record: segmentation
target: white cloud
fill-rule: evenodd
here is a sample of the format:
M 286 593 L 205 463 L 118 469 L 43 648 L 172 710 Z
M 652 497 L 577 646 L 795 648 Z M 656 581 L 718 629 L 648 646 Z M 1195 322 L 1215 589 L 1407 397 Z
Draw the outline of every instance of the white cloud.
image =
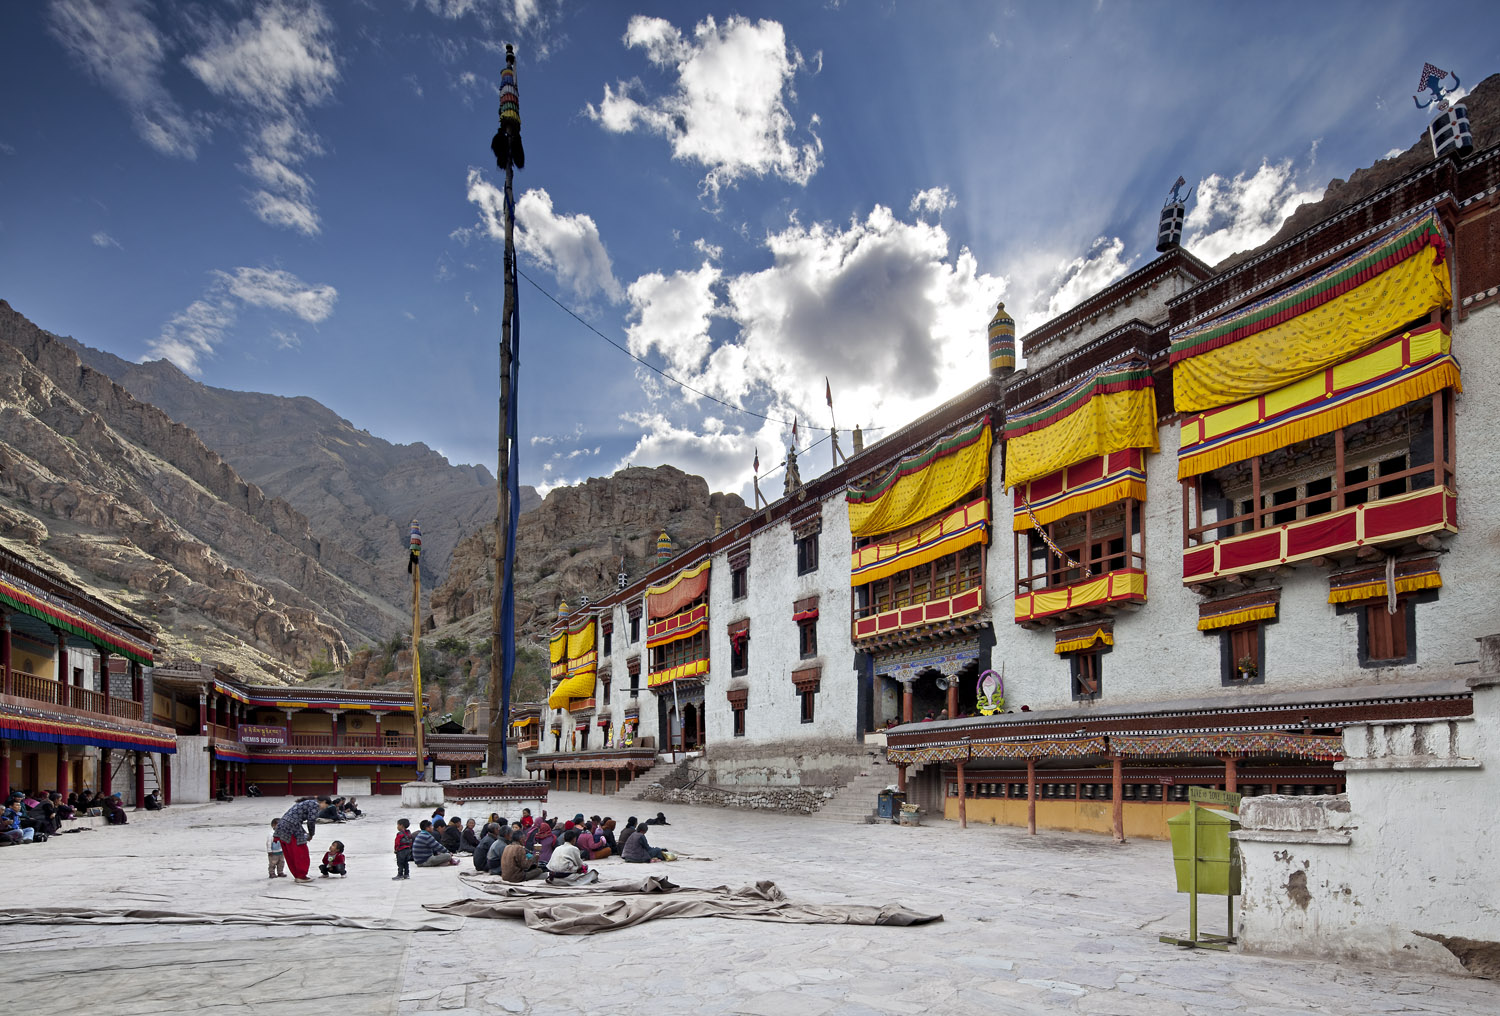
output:
M 1404 154 L 1409 149 L 1398 147 L 1394 147 L 1381 157 L 1381 161 L 1396 158 Z
M 186 114 L 168 92 L 162 80 L 162 69 L 167 57 L 168 41 L 151 21 L 147 0 L 53 0 L 48 9 L 49 28 L 62 45 L 99 83 L 116 95 L 130 113 L 135 130 L 141 138 L 162 154 L 195 159 L 198 145 L 209 136 L 201 117 Z
M 229 330 L 236 324 L 240 310 L 247 305 L 292 315 L 310 324 L 316 324 L 330 317 L 337 298 L 337 291 L 330 285 L 308 285 L 291 273 L 278 269 L 239 267 L 232 272 L 214 271 L 210 285 L 204 296 L 170 318 L 156 338 L 147 342 L 147 354 L 143 359 L 168 359 L 189 375 L 201 376 L 204 360 L 214 355 Z M 298 349 L 302 342 L 295 332 L 274 329 L 269 333 L 279 349 Z
M 311 0 L 273 0 L 233 25 L 216 19 L 207 26 L 203 47 L 183 63 L 211 92 L 235 105 L 244 114 L 245 171 L 261 186 L 250 195 L 249 204 L 262 221 L 312 236 L 321 231 L 309 179 L 298 169 L 307 159 L 323 153 L 322 141 L 308 123 L 307 110 L 329 100 L 340 75 L 332 44 L 333 25 L 320 6 Z
M 924 212 L 930 214 L 940 216 L 943 211 L 956 208 L 957 202 L 948 189 L 943 186 L 936 186 L 919 192 L 913 196 L 908 210 L 915 214 Z
M 698 270 L 689 272 L 678 271 L 669 276 L 649 272 L 631 283 L 628 293 L 631 322 L 627 328 L 628 345 L 632 352 L 643 357 L 656 350 L 666 359 L 669 369 L 680 376 L 697 372 L 710 351 L 709 324 L 718 309 L 714 288 L 720 277 L 719 270 L 706 262 Z M 693 400 L 693 393 L 684 393 L 685 398 Z
M 92 234 L 91 241 L 96 247 L 105 248 L 113 247 L 118 249 L 122 249 L 121 244 L 113 237 L 105 231 L 101 230 Z
M 643 433 L 619 465 L 670 462 L 707 477 L 713 489 L 746 489 L 755 447 L 760 449 L 763 473 L 781 461 L 789 428 L 775 421 L 801 419 L 804 445 L 827 431 L 824 376 L 831 381 L 845 451 L 851 449 L 847 429 L 855 425 L 899 426 L 976 382 L 985 372 L 987 323 L 1007 281 L 981 272 L 967 248 L 951 254 L 949 235 L 938 225 L 900 220 L 888 209 L 877 205 L 866 218 L 846 225 L 791 223 L 763 240 L 772 262 L 762 270 L 729 275 L 707 261 L 697 270 L 643 275 L 630 285 L 629 347 L 638 355 L 659 354 L 670 373 L 718 398 L 776 419 L 759 423 L 736 415 L 694 422 L 691 406 L 702 401 L 666 383 L 646 380 L 650 410 L 623 418 Z M 804 478 L 828 468 L 826 445 L 804 462 Z M 727 337 L 714 338 L 709 329 L 718 320 Z
M 1252 249 L 1270 239 L 1299 204 L 1319 200 L 1322 188 L 1303 186 L 1293 169 L 1291 159 L 1274 164 L 1265 160 L 1253 174 L 1239 173 L 1230 181 L 1214 173 L 1198 182 L 1196 204 L 1186 218 L 1184 246 L 1211 266 L 1235 253 Z
M 558 214 L 546 189 L 525 191 L 516 202 L 516 247 L 554 273 L 560 283 L 569 287 L 578 297 L 586 299 L 597 293 L 604 295 L 610 302 L 619 302 L 625 294 L 613 273 L 611 260 L 594 219 L 585 213 Z M 467 199 L 479 209 L 479 221 L 476 226 L 455 230 L 453 237 L 466 243 L 480 234 L 502 243 L 504 238 L 504 192 L 486 179 L 482 170 L 470 168 L 467 178 Z
M 769 174 L 804 186 L 821 166 L 822 142 L 813 131 L 819 121 L 815 114 L 808 120 L 808 141 L 793 140 L 797 128 L 787 104 L 794 99 L 793 77 L 808 66 L 798 49 L 788 47 L 781 23 L 731 16 L 720 27 L 711 16 L 698 23 L 690 40 L 667 20 L 638 15 L 630 20 L 623 41 L 627 47 L 643 49 L 651 65 L 676 74 L 672 92 L 650 99 L 638 79 L 606 86 L 599 106 L 587 105 L 587 114 L 606 129 L 619 134 L 639 129 L 668 138 L 674 158 L 708 168 L 702 184 L 705 195 L 716 198 L 721 188 L 747 175 L 762 176 Z
M 1123 257 L 1124 243 L 1120 238 L 1098 237 L 1087 254 L 1058 264 L 1034 291 L 1036 295 L 1024 304 L 1017 315 L 1018 327 L 1023 331 L 1064 313 L 1128 273 L 1135 259 Z
M 242 302 L 291 314 L 309 323 L 317 324 L 331 316 L 338 291 L 331 285 L 310 286 L 291 273 L 278 269 L 239 267 L 233 273 L 215 272 L 229 294 Z
M 703 238 L 699 238 L 694 243 L 693 248 L 701 253 L 706 257 L 711 260 L 717 261 L 722 259 L 723 253 L 723 247 L 709 242 Z

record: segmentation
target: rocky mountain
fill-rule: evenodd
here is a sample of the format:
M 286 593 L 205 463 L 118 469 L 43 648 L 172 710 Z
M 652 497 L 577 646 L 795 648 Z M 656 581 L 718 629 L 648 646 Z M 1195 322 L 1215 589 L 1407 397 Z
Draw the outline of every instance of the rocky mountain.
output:
M 349 644 L 370 642 L 401 626 L 405 615 L 373 592 L 382 585 L 370 565 L 338 545 L 321 542 L 298 510 L 248 481 L 189 429 L 81 361 L 75 351 L 0 301 L 0 537 L 162 627 L 166 654 L 211 655 L 261 679 L 323 659 L 338 665 L 349 657 Z
M 137 364 L 64 337 L 86 364 L 110 377 L 142 402 L 149 402 L 192 429 L 243 476 L 271 496 L 283 499 L 303 515 L 317 539 L 335 544 L 371 567 L 370 589 L 397 606 L 410 598 L 405 564 L 408 527 L 413 517 L 423 521 L 423 587 L 438 585 L 446 576 L 455 544 L 465 535 L 493 522 L 496 506 L 495 478 L 484 466 L 453 465 L 426 444 L 395 445 L 360 429 L 311 398 L 280 396 L 215 388 L 193 380 L 166 359 Z M 533 487 L 522 488 L 522 512 L 541 502 Z
M 656 563 L 656 539 L 664 529 L 680 550 L 713 534 L 716 523 L 729 529 L 752 513 L 737 494 L 711 493 L 705 480 L 671 466 L 628 468 L 606 478 L 592 478 L 580 485 L 552 489 L 539 507 L 521 517 L 517 534 L 517 630 L 534 638 L 542 637 L 560 600 L 576 605 L 581 594 L 598 599 L 614 589 L 620 569 L 634 579 Z M 474 617 L 477 623 L 461 627 L 472 636 L 489 631 L 494 548 L 493 528 L 488 526 L 462 540 L 455 549 L 448 579 L 432 592 L 430 610 L 440 625 Z

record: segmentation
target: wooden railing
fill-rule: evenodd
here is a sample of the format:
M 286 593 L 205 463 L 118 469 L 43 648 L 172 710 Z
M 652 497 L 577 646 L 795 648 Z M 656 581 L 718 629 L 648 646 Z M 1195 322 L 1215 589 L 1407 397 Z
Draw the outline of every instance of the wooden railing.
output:
M 130 700 L 107 696 L 103 693 L 74 685 L 61 684 L 51 679 L 13 669 L 3 678 L 3 694 L 36 702 L 64 706 L 90 713 L 139 720 L 143 714 L 141 704 Z
M 288 746 L 303 748 L 351 748 L 371 750 L 410 750 L 415 748 L 415 736 L 381 736 L 361 734 L 332 734 L 290 733 L 288 737 Z M 264 748 L 271 746 L 251 746 Z

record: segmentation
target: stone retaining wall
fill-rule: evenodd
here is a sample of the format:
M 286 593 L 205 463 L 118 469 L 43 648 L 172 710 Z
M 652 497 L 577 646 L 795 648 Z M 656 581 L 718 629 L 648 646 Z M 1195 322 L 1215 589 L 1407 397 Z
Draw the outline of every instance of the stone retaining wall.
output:
M 836 788 L 767 787 L 754 791 L 732 791 L 710 786 L 696 786 L 689 789 L 670 789 L 654 783 L 640 794 L 640 800 L 667 803 L 674 803 L 751 810 L 763 810 L 795 814 L 813 814 L 834 798 L 837 792 Z

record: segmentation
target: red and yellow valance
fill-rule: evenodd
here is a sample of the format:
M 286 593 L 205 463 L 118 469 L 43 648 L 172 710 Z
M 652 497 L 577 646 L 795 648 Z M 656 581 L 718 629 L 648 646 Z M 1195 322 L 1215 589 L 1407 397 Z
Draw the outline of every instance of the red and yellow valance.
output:
M 176 754 L 176 735 L 171 729 L 159 727 L 136 727 L 75 717 L 53 719 L 39 714 L 38 710 L 13 706 L 2 706 L 0 710 L 0 737 L 10 740 L 99 747 L 170 754 Z
M 1063 654 L 1091 648 L 1097 644 L 1114 646 L 1113 632 L 1101 627 L 1090 632 L 1074 637 L 1059 637 L 1055 643 L 1054 653 Z
M 851 535 L 856 538 L 874 536 L 899 530 L 920 522 L 953 505 L 988 480 L 992 439 L 989 416 L 972 425 L 940 439 L 921 451 L 902 458 L 883 476 L 863 488 L 850 488 L 846 494 Z
M 1006 445 L 1005 486 L 1012 489 L 1095 457 L 1134 448 L 1154 451 L 1159 448 L 1154 388 L 1149 368 L 1143 359 L 1133 358 L 1099 368 L 1060 394 L 1043 403 L 1007 414 L 1004 430 Z
M 553 690 L 548 699 L 548 707 L 553 708 L 566 708 L 572 700 L 593 698 L 596 681 L 596 671 L 590 670 L 576 675 L 570 675 Z
M 1389 595 L 1384 569 L 1362 569 L 1356 572 L 1331 576 L 1328 603 L 1335 604 L 1385 598 Z M 1435 558 L 1396 563 L 1395 592 L 1399 595 L 1442 587 L 1442 581 Z
M 711 560 L 705 559 L 697 564 L 680 571 L 663 584 L 649 587 L 646 592 L 648 621 L 678 613 L 682 608 L 707 593 Z
M 1451 285 L 1442 226 L 1435 213 L 1428 212 L 1399 226 L 1390 233 L 1298 285 L 1233 312 L 1173 333 L 1171 355 L 1176 409 L 1187 413 L 1237 402 L 1278 389 L 1325 368 L 1377 342 L 1393 330 L 1451 304 Z
M 691 610 L 680 613 L 653 623 L 648 626 L 647 637 L 648 648 L 654 648 L 698 635 L 707 629 L 708 619 L 708 604 L 701 604 Z
M 1210 631 L 1248 623 L 1272 619 L 1276 616 L 1279 600 L 1247 606 L 1236 604 L 1220 610 L 1209 610 L 1207 606 L 1200 608 L 1200 617 L 1196 627 L 1201 631 Z
M 1067 516 L 1107 505 L 1128 498 L 1146 500 L 1146 478 L 1143 452 L 1137 447 L 1094 457 L 1015 487 L 1012 530 L 1020 532 L 1032 528 L 1033 523 L 1026 511 L 1028 504 L 1038 524 L 1045 525 Z
M 709 661 L 706 657 L 650 673 L 647 680 L 648 688 L 654 688 L 667 685 L 677 680 L 699 676 L 708 673 L 709 667 Z
M 1436 323 L 1391 338 L 1362 353 L 1280 389 L 1237 404 L 1209 410 L 1183 419 L 1178 471 L 1180 480 L 1331 432 L 1450 387 L 1461 390 L 1459 367 L 1450 352 L 1450 336 Z
M 87 616 L 75 608 L 56 601 L 46 593 L 14 578 L 0 579 L 0 604 L 37 618 L 49 624 L 90 641 L 99 646 L 133 661 L 149 666 L 153 663 L 153 650 L 151 645 L 127 634 L 114 626 Z
M 1092 578 L 1027 594 L 1017 594 L 1014 598 L 1014 616 L 1017 624 L 1063 612 L 1128 600 L 1145 602 L 1147 588 L 1146 573 L 1139 569 L 1120 569 Z
M 972 545 L 984 542 L 989 518 L 989 500 L 981 497 L 951 511 L 932 524 L 907 538 L 866 545 L 854 551 L 851 560 L 851 586 L 859 586 L 944 557 Z
M 1343 758 L 1342 737 L 1335 735 L 1308 735 L 1273 732 L 1211 732 L 1161 735 L 1109 735 L 1109 747 L 1116 754 L 1127 757 L 1158 757 L 1211 756 L 1225 754 L 1256 756 L 1287 756 L 1331 762 Z

